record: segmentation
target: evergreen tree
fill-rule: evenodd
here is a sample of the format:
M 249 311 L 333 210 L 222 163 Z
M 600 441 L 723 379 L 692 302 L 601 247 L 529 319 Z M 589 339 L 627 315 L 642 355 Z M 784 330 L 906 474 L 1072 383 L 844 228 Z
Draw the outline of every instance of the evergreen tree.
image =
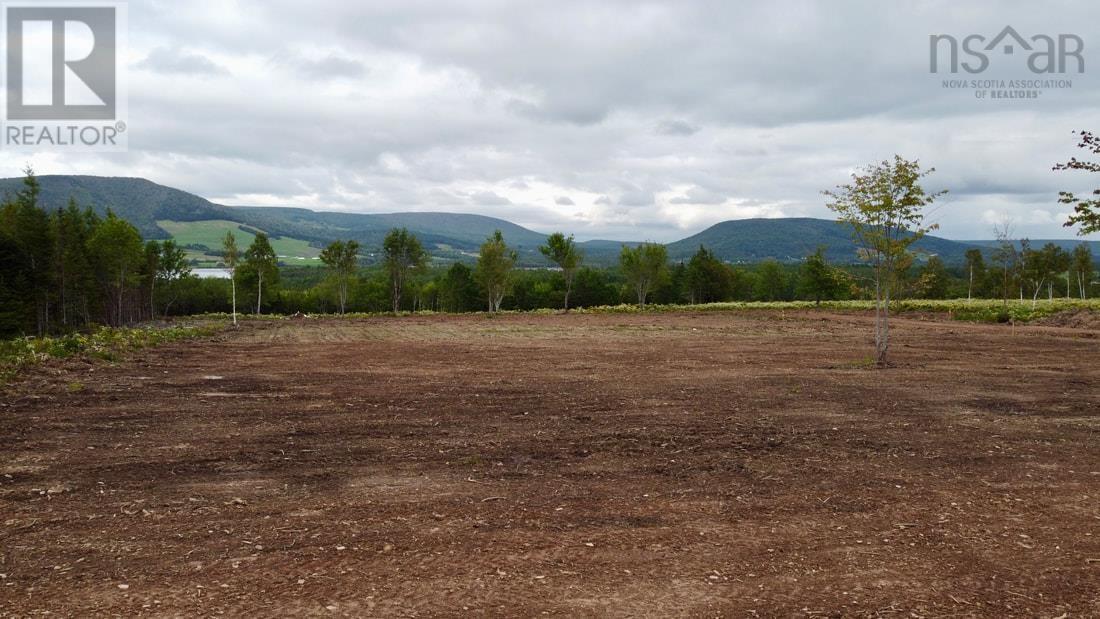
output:
M 573 299 L 573 306 L 578 307 L 588 307 L 618 304 L 620 298 L 618 287 L 613 284 L 607 270 L 585 267 L 578 270 L 575 281 Z
M 143 255 L 143 248 L 140 235 L 134 226 L 108 211 L 108 215 L 97 227 L 88 241 L 89 251 L 93 262 L 97 280 L 104 292 L 104 298 L 108 301 L 105 314 L 107 323 L 116 326 L 129 322 L 133 315 L 127 316 L 125 304 L 126 299 L 140 283 L 139 277 Z
M 479 292 L 478 285 L 473 275 L 473 271 L 466 265 L 461 263 L 455 263 L 447 270 L 438 287 L 442 307 L 445 311 L 456 312 L 464 312 L 476 309 L 479 303 Z
M 70 199 L 66 208 L 56 211 L 50 219 L 55 241 L 54 262 L 57 315 L 63 330 L 91 322 L 90 307 L 94 304 L 95 282 L 88 250 L 88 241 L 99 220 L 90 209 L 80 211 L 74 199 Z
M 801 269 L 799 281 L 799 287 L 800 293 L 814 300 L 818 306 L 822 300 L 835 298 L 840 291 L 842 282 L 841 273 L 829 265 L 826 259 L 824 247 L 819 247 L 814 253 L 807 257 Z
M 928 299 L 941 299 L 946 298 L 949 281 L 949 276 L 942 260 L 937 256 L 931 256 L 920 272 L 917 283 L 917 297 Z
M 25 334 L 34 328 L 33 320 L 28 320 L 33 317 L 33 305 L 28 302 L 32 290 L 28 277 L 31 271 L 30 262 L 19 243 L 5 230 L 0 229 L 0 337 L 7 338 Z
M 787 281 L 782 268 L 776 260 L 766 260 L 757 267 L 757 275 L 755 291 L 757 300 L 768 301 L 777 301 L 786 299 Z
M 50 325 L 50 304 L 54 287 L 54 241 L 49 216 L 38 205 L 40 186 L 32 169 L 28 167 L 25 171 L 23 186 L 12 201 L 4 206 L 3 224 L 11 239 L 19 246 L 28 270 L 26 280 L 28 287 L 29 301 L 34 308 L 34 330 L 39 335 L 46 334 Z
M 714 255 L 710 250 L 701 245 L 699 249 L 688 262 L 685 274 L 685 283 L 688 293 L 689 302 L 693 304 L 714 302 L 728 300 L 732 294 L 733 275 L 731 269 Z
M 171 305 L 177 300 L 179 292 L 178 288 L 181 281 L 186 278 L 191 276 L 190 264 L 186 256 L 186 251 L 173 240 L 169 239 L 160 243 L 159 259 L 156 266 L 155 277 L 164 307 L 164 315 L 167 316 Z

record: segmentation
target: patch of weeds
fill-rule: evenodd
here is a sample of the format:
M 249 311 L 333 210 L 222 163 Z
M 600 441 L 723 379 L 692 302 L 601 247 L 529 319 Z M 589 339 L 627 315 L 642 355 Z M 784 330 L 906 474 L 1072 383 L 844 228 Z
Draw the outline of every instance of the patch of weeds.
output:
M 89 352 L 89 356 L 101 360 L 110 362 L 119 360 L 119 358 L 115 351 L 108 349 L 94 349 Z
M 215 326 L 173 326 L 165 327 L 120 328 L 100 327 L 85 333 L 73 333 L 49 337 L 27 337 L 0 341 L 0 382 L 10 380 L 24 370 L 52 358 L 64 358 L 76 355 L 84 355 L 90 358 L 114 361 L 120 360 L 126 351 L 157 345 L 163 343 L 214 334 L 220 328 Z
M 868 356 L 860 359 L 847 362 L 840 365 L 841 368 L 856 369 L 872 369 L 879 366 L 873 357 Z

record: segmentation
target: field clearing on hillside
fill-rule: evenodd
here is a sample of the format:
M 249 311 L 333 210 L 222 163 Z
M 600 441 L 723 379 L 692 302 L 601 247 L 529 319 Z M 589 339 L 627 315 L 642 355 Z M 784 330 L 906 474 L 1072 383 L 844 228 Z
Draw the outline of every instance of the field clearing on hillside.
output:
M 893 368 L 870 370 L 869 316 L 791 309 L 782 311 L 529 314 L 255 320 L 217 336 L 134 351 L 120 362 L 55 361 L 24 376 L 0 400 L 0 615 L 110 615 L 541 616 L 882 616 L 1078 617 L 1100 615 L 1100 332 L 1094 328 L 966 323 L 929 315 L 895 319 Z
M 241 253 L 254 241 L 255 234 L 249 231 L 250 227 L 241 228 L 241 223 L 225 220 L 209 220 L 182 222 L 167 220 L 158 220 L 157 225 L 170 234 L 179 245 L 203 245 L 216 254 L 220 254 L 225 231 L 232 231 L 236 238 Z M 308 241 L 286 237 L 272 238 L 271 244 L 277 255 L 284 259 L 289 265 L 319 265 L 320 249 L 310 246 Z M 188 257 L 208 261 L 215 260 L 211 257 L 199 251 L 190 250 Z

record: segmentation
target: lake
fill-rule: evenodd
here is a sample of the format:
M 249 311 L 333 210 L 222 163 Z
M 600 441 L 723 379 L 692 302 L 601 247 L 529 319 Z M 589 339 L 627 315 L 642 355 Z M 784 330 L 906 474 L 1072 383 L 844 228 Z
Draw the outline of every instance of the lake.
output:
M 200 278 L 230 279 L 230 271 L 225 268 L 193 268 L 191 273 Z

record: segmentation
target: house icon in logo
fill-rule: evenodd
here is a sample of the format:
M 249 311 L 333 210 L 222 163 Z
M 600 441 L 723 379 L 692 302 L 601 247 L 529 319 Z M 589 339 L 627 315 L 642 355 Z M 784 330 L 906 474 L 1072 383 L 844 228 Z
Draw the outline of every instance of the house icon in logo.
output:
M 999 45 L 1001 45 L 1003 40 L 1010 37 L 1016 41 L 1024 50 L 1032 51 L 1032 47 L 1012 26 L 1006 26 L 984 49 L 987 51 L 991 51 Z M 1010 55 L 1014 53 L 1014 48 L 1012 44 L 1006 43 L 1003 46 L 1003 54 Z

